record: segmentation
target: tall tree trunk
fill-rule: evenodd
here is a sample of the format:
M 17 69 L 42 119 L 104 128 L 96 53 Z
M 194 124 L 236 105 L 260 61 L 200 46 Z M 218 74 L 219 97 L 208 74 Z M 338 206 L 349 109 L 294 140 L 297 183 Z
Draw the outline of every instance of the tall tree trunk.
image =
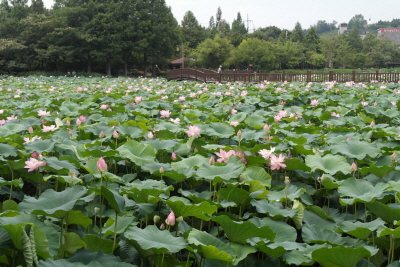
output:
M 126 76 L 127 78 L 128 74 L 128 56 L 125 55 L 124 58 L 124 76 Z
M 156 66 L 153 62 L 152 67 L 152 76 L 155 77 L 156 77 Z
M 147 75 L 147 53 L 144 53 L 144 77 L 148 76 Z
M 90 55 L 88 55 L 87 64 L 87 72 L 90 73 L 92 72 L 92 59 Z
M 111 76 L 111 58 L 109 58 L 107 59 L 106 70 L 107 76 Z

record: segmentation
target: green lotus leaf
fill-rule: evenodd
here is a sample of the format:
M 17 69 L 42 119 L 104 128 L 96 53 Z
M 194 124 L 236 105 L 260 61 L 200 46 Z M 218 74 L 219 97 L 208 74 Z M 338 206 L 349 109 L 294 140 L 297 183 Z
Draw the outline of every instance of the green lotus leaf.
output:
M 213 217 L 212 220 L 220 224 L 229 240 L 232 242 L 242 242 L 249 238 L 257 237 L 262 238 L 269 239 L 267 240 L 273 241 L 275 237 L 275 233 L 273 231 L 270 227 L 266 225 L 261 227 L 259 227 L 248 221 L 238 222 L 231 220 L 226 214 L 221 216 Z
M 44 223 L 36 216 L 28 214 L 23 214 L 12 217 L 0 217 L 0 227 L 5 229 L 7 228 L 8 235 L 13 242 L 15 247 L 21 249 L 22 247 L 21 239 L 23 230 L 25 226 L 29 224 L 33 229 L 35 233 L 34 236 L 36 251 L 39 256 L 45 259 L 55 256 L 58 252 L 59 246 L 59 234 L 52 226 L 48 226 Z
M 197 170 L 196 175 L 198 179 L 204 178 L 205 179 L 209 180 L 213 180 L 218 177 L 224 180 L 235 179 L 239 177 L 243 171 L 244 167 L 241 165 L 233 163 L 228 163 L 228 164 L 224 166 L 208 165 L 207 164 L 203 165 Z
M 0 186 L 12 185 L 13 186 L 22 188 L 24 184 L 23 180 L 21 178 L 12 180 L 13 181 L 7 181 L 3 179 L 5 178 L 0 177 Z
M 253 129 L 258 130 L 263 128 L 265 124 L 265 121 L 263 117 L 259 116 L 250 116 L 244 121 L 249 127 Z
M 86 227 L 92 224 L 92 220 L 86 216 L 80 211 L 72 210 L 71 209 L 65 219 L 65 223 L 69 225 L 73 224 L 80 225 L 84 227 Z
M 293 184 L 289 184 L 284 188 L 278 191 L 276 190 L 272 190 L 268 193 L 267 197 L 269 201 L 277 201 L 284 202 L 288 200 L 293 201 L 298 198 L 307 191 L 303 188 L 299 188 Z
M 350 140 L 343 143 L 330 146 L 330 150 L 334 153 L 340 153 L 351 158 L 355 158 L 359 160 L 363 159 L 368 155 L 373 158 L 378 157 L 376 156 L 380 153 L 380 149 L 378 148 L 373 144 L 362 141 L 354 140 Z
M 345 239 L 339 234 L 331 231 L 327 229 L 323 229 L 317 225 L 309 225 L 305 224 L 302 229 L 302 236 L 303 240 L 307 243 L 315 243 L 320 244 L 327 243 L 333 245 L 341 245 L 345 244 Z
M 172 168 L 176 171 L 180 170 L 181 169 L 191 168 L 195 167 L 199 167 L 205 164 L 208 164 L 208 158 L 205 157 L 200 155 L 196 155 L 194 156 L 188 157 L 176 162 L 172 162 L 171 165 Z
M 400 205 L 396 204 L 391 204 L 387 205 L 383 203 L 375 201 L 376 202 L 365 203 L 365 204 L 369 210 L 370 209 L 374 214 L 388 223 L 392 223 L 395 221 L 399 221 L 400 219 Z
M 329 190 L 338 188 L 339 187 L 341 183 L 340 181 L 336 181 L 331 175 L 327 174 L 322 177 L 321 178 L 321 183 L 325 188 Z
M 74 164 L 73 164 L 66 160 L 60 160 L 55 157 L 46 157 L 45 160 L 47 163 L 47 165 L 45 165 L 45 169 L 49 167 L 59 171 L 60 170 L 66 170 L 66 173 L 73 172 L 76 174 L 79 174 L 79 172 Z
M 269 214 L 269 216 L 277 220 L 282 219 L 285 217 L 291 217 L 295 216 L 297 211 L 292 209 L 290 210 L 286 209 L 282 207 L 282 204 L 276 202 L 272 203 L 270 203 L 266 200 L 264 199 L 259 201 L 255 200 L 251 200 L 251 204 L 256 207 L 257 211 L 260 213 Z
M 119 125 L 114 129 L 120 134 L 123 135 L 127 135 L 131 137 L 132 138 L 138 138 L 141 134 L 144 131 L 138 127 L 135 126 Z
M 203 231 L 200 231 L 196 229 L 192 229 L 189 234 L 187 241 L 197 247 L 199 252 L 206 258 L 219 260 L 227 262 L 234 262 L 237 256 L 235 250 L 227 244 L 218 239 L 211 235 Z
M 390 185 L 383 183 L 377 183 L 374 187 L 369 181 L 365 180 L 358 179 L 351 177 L 342 182 L 338 189 L 339 196 L 341 197 L 340 202 L 344 205 L 351 205 L 357 202 L 365 203 L 372 202 L 377 198 L 381 198 L 386 189 Z
M 105 224 L 103 229 L 102 230 L 104 237 L 105 237 L 115 234 L 113 233 L 120 234 L 124 233 L 126 229 L 130 226 L 133 226 L 137 224 L 137 222 L 136 217 L 122 216 L 118 216 L 117 221 L 116 223 L 115 221 L 115 215 L 113 218 L 109 218 Z
M 36 152 L 40 153 L 47 152 L 52 152 L 54 148 L 54 145 L 55 143 L 48 139 L 45 140 L 37 139 L 25 145 L 27 152 L 31 153 Z
M 130 140 L 126 142 L 126 143 L 119 147 L 117 149 L 121 157 L 126 158 L 130 160 L 139 166 L 146 163 L 154 161 L 156 153 L 156 151 L 152 145 L 150 144 L 146 144 L 140 143 L 134 140 Z
M 235 266 L 242 260 L 246 259 L 247 258 L 249 254 L 258 252 L 256 251 L 258 250 L 254 247 L 247 244 L 233 243 L 231 243 L 230 246 L 234 249 L 237 256 L 237 257 L 234 263 L 232 264 Z
M 312 169 L 310 171 L 314 171 L 318 169 L 323 171 L 329 174 L 333 175 L 340 171 L 344 174 L 347 174 L 351 172 L 350 165 L 343 156 L 327 154 L 324 158 L 319 155 L 307 155 L 305 158 L 305 164 Z
M 231 116 L 229 120 L 230 122 L 235 121 L 241 122 L 246 119 L 246 118 L 248 114 L 249 113 L 243 112 L 239 112 Z
M 270 243 L 266 245 L 262 245 L 260 244 L 256 247 L 258 248 L 265 253 L 273 257 L 278 258 L 280 257 L 289 251 L 294 250 L 302 251 L 304 255 L 305 246 L 304 244 L 300 244 L 296 242 L 283 241 L 285 242 L 275 243 Z
M 316 250 L 311 253 L 313 259 L 324 267 L 353 267 L 357 265 L 357 264 L 362 258 L 371 257 L 372 253 L 364 247 L 360 247 L 356 248 L 340 246 L 336 246 L 331 248 L 325 247 Z
M 366 175 L 370 173 L 379 177 L 379 178 L 383 178 L 386 175 L 395 170 L 395 166 L 384 165 L 382 166 L 372 166 L 360 168 L 359 171 L 361 173 L 364 175 Z
M 272 186 L 271 185 L 271 176 L 266 172 L 264 168 L 256 166 L 249 166 L 251 167 L 247 167 L 245 171 L 243 172 L 241 176 L 245 178 L 245 181 L 249 180 L 253 180 L 261 182 L 262 185 L 268 187 Z
M 235 134 L 235 132 L 232 126 L 226 124 L 221 122 L 213 122 L 215 123 L 210 123 L 206 129 L 205 130 L 204 134 L 221 138 L 228 138 Z
M 296 229 L 285 222 L 281 220 L 275 220 L 268 217 L 261 218 L 257 217 L 255 217 L 248 220 L 257 226 L 260 227 L 267 225 L 270 227 L 275 234 L 274 242 L 277 243 L 286 242 L 284 241 L 291 242 L 295 242 L 297 235 Z
M 75 103 L 71 102 L 63 102 L 59 109 L 62 114 L 68 116 L 75 116 L 79 115 L 79 111 L 84 108 Z
M 103 251 L 104 253 L 111 254 L 112 252 L 113 244 L 113 240 L 103 238 L 100 242 L 100 237 L 96 235 L 92 234 L 86 234 L 80 239 L 86 243 L 86 248 L 93 252 Z
M 12 156 L 17 156 L 17 149 L 13 146 L 6 144 L 0 143 L 0 155 L 1 155 L 5 157 Z
M 286 168 L 284 169 L 289 170 L 297 170 L 310 171 L 310 169 L 301 159 L 297 158 L 291 158 L 289 159 L 285 159 L 285 160 L 284 164 L 285 162 Z
M 58 218 L 62 218 L 66 216 L 71 209 L 75 206 L 76 202 L 82 200 L 86 202 L 93 200 L 94 194 L 84 198 L 88 190 L 83 186 L 75 186 L 73 187 L 69 187 L 64 190 L 65 191 L 57 192 L 51 189 L 44 191 L 38 199 L 26 195 L 21 203 L 20 203 L 18 208 L 20 212 L 24 212 L 34 214 L 43 215 L 47 215 Z
M 212 214 L 216 213 L 218 208 L 214 205 L 210 205 L 210 203 L 208 202 L 203 202 L 199 204 L 188 204 L 184 203 L 181 201 L 175 201 L 167 200 L 166 202 L 172 211 L 174 211 L 176 217 L 182 216 L 183 218 L 191 216 L 202 219 L 202 220 L 209 221 L 212 215 Z
M 399 117 L 400 113 L 398 110 L 394 109 L 388 109 L 383 111 L 382 109 L 380 112 L 381 114 L 386 116 L 390 118 L 395 118 Z
M 219 193 L 221 198 L 229 202 L 235 202 L 237 206 L 246 207 L 251 204 L 250 203 L 251 199 L 249 191 L 230 185 L 228 185 L 227 188 L 222 188 L 217 192 Z
M 370 236 L 372 232 L 378 229 L 378 227 L 383 225 L 386 223 L 381 219 L 379 218 L 375 220 L 370 222 L 364 223 L 358 221 L 356 222 L 344 221 L 339 224 L 337 230 L 335 231 L 346 233 L 360 239 L 364 240 Z
M 164 231 L 160 230 L 154 225 L 148 225 L 145 229 L 141 229 L 137 227 L 129 227 L 126 231 L 124 235 L 129 240 L 134 241 L 136 246 L 140 246 L 141 249 L 146 250 L 152 249 L 154 253 L 158 254 L 167 253 L 165 252 L 173 253 L 177 253 L 188 245 L 183 237 L 173 237 L 169 231 Z
M 141 142 L 144 143 L 148 143 L 152 144 L 154 148 L 158 151 L 159 150 L 163 150 L 172 151 L 173 147 L 177 145 L 178 143 L 177 141 L 171 140 L 170 140 L 151 139 Z
M 87 246 L 85 242 L 84 242 L 76 233 L 70 232 L 64 234 L 63 246 L 63 250 L 70 254 L 72 254 L 76 252 L 79 249 Z
M 14 123 L 7 123 L 0 127 L 0 137 L 4 137 L 17 133 L 24 131 L 28 131 L 27 130 L 28 127 L 22 124 Z
M 107 202 L 112 208 L 115 212 L 120 213 L 126 213 L 125 202 L 125 200 L 123 196 L 122 196 L 117 192 L 113 189 L 111 189 L 103 185 L 99 188 L 90 188 L 87 193 L 91 193 L 93 192 L 97 195 L 102 195 L 107 201 Z

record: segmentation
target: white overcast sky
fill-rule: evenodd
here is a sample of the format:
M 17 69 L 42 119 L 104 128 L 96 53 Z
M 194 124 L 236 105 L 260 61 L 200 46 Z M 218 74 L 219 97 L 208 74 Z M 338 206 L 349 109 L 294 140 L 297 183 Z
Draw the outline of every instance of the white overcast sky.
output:
M 231 23 L 236 17 L 238 12 L 240 12 L 243 20 L 249 20 L 249 29 L 271 26 L 292 30 L 297 22 L 301 24 L 303 29 L 308 28 L 319 20 L 324 20 L 329 23 L 334 20 L 339 23 L 348 22 L 355 14 L 362 14 L 365 19 L 375 22 L 380 20 L 389 21 L 395 18 L 400 18 L 400 0 L 297 0 L 165 0 L 167 5 L 171 7 L 172 13 L 180 24 L 183 17 L 188 10 L 192 11 L 199 22 L 203 26 L 208 26 L 209 20 L 211 16 L 215 17 L 218 7 L 221 7 L 222 14 L 222 18 Z M 46 7 L 52 7 L 53 1 L 51 0 L 43 0 Z

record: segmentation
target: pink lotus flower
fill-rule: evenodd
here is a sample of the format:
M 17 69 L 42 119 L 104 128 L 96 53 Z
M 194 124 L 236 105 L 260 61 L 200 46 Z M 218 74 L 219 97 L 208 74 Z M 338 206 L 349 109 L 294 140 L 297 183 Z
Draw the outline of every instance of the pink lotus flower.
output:
M 265 124 L 263 128 L 263 129 L 265 132 L 269 132 L 270 130 L 270 128 L 268 124 Z
M 31 135 L 34 131 L 32 126 L 28 128 L 28 131 Z
M 358 168 L 355 162 L 354 161 L 351 165 L 351 171 L 355 172 Z
M 175 119 L 171 118 L 170 117 L 170 121 L 176 124 L 179 124 L 180 123 L 180 119 L 178 118 Z
M 117 139 L 119 137 L 119 133 L 118 132 L 114 130 L 113 134 L 112 135 L 113 137 Z
M 368 104 L 368 102 L 362 101 L 361 104 L 363 107 L 367 106 Z
M 42 110 L 38 110 L 38 116 L 42 116 L 42 117 L 46 116 L 50 116 L 50 111 Z
M 107 171 L 108 166 L 107 165 L 103 157 L 100 157 L 97 163 L 96 164 L 96 168 L 99 172 L 103 173 L 103 172 Z
M 108 108 L 108 105 L 106 104 L 102 104 L 100 107 L 100 109 L 104 109 L 104 110 Z
M 188 134 L 188 137 L 195 136 L 195 137 L 199 137 L 200 135 L 200 133 L 201 129 L 199 127 L 195 126 L 191 126 L 187 127 L 190 129 L 188 131 L 184 131 Z
M 165 221 L 165 222 L 167 225 L 174 226 L 176 221 L 175 219 L 175 215 L 173 211 L 170 212 L 172 213 L 170 213 Z
M 177 157 L 176 153 L 173 152 L 171 156 L 172 160 L 176 160 L 177 158 Z
M 79 125 L 81 124 L 81 120 L 79 119 L 80 118 L 76 119 L 76 124 Z
M 34 158 L 31 158 L 27 161 L 25 161 L 26 166 L 24 166 L 24 168 L 28 168 L 28 172 L 30 172 L 38 169 L 39 167 L 47 165 L 45 161 L 40 161 Z
M 239 125 L 239 122 L 237 121 L 233 121 L 229 123 L 231 124 L 230 125 L 235 127 Z
M 232 109 L 230 112 L 231 115 L 233 115 L 237 113 L 238 111 L 236 109 Z
M 279 170 L 281 168 L 286 168 L 286 165 L 282 163 L 285 161 L 285 158 L 281 153 L 278 157 L 274 155 L 271 155 L 270 158 L 271 162 L 268 164 L 271 168 L 271 170 Z
M 99 135 L 99 138 L 103 138 L 105 135 L 104 131 L 101 131 Z
M 84 116 L 80 116 L 79 119 L 81 122 L 85 122 L 86 121 L 86 117 Z
M 340 114 L 338 114 L 334 112 L 333 111 L 330 115 L 333 117 L 335 117 L 340 118 Z
M 233 150 L 228 151 L 228 152 L 222 149 L 221 148 L 219 154 L 218 152 L 214 153 L 219 157 L 220 157 L 217 161 L 221 163 L 222 162 L 227 163 L 228 159 L 229 161 L 230 156 L 235 155 L 235 151 Z
M 311 100 L 311 103 L 309 103 L 313 106 L 317 106 L 319 104 L 317 100 L 315 99 Z
M 40 154 L 37 152 L 33 152 L 31 155 L 31 157 L 36 159 L 37 158 L 38 158 Z
M 265 149 L 263 149 L 258 152 L 263 158 L 267 160 L 268 159 L 269 159 L 271 155 L 272 155 L 275 150 L 275 147 L 273 147 L 269 150 Z
M 149 132 L 147 136 L 149 139 L 150 139 L 154 138 L 154 134 L 151 132 Z
M 43 126 L 42 132 L 47 132 L 54 131 L 58 129 L 59 128 L 55 126 L 57 125 L 51 125 L 49 126 Z
M 209 160 L 209 164 L 212 165 L 216 164 L 215 163 L 215 159 L 212 155 Z
M 161 110 L 160 112 L 161 118 L 169 118 L 171 114 L 172 113 L 168 110 Z

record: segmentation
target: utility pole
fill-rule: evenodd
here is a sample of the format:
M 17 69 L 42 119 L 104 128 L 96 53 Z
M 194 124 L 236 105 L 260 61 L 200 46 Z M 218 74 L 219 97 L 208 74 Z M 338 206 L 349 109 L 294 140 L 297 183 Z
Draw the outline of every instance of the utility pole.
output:
M 248 19 L 248 13 L 247 16 L 247 20 L 244 21 L 247 22 L 247 32 L 249 32 L 249 22 L 253 22 L 253 21 Z

